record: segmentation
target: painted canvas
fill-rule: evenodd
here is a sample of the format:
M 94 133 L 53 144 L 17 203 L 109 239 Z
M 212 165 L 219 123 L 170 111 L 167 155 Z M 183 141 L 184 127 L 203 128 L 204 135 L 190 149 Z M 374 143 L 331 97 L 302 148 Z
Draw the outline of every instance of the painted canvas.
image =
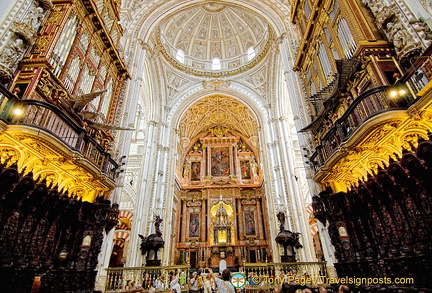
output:
M 250 165 L 248 160 L 242 160 L 240 161 L 241 175 L 242 179 L 251 179 Z
M 254 214 L 250 212 L 246 212 L 244 213 L 245 223 L 245 231 L 247 236 L 251 236 L 256 235 L 255 225 Z
M 191 181 L 199 181 L 201 176 L 200 177 L 201 167 L 201 162 L 192 162 L 191 165 Z
M 229 151 L 228 147 L 217 147 L 211 149 L 211 175 L 214 176 L 226 176 L 230 175 L 230 164 Z
M 189 231 L 189 237 L 199 237 L 199 214 L 195 213 L 191 214 L 190 213 Z

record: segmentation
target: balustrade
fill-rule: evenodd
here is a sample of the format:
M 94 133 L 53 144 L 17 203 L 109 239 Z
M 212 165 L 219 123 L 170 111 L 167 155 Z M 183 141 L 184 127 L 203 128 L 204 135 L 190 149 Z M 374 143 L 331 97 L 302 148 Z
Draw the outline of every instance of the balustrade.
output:
M 47 108 L 42 106 L 29 104 L 22 108 L 24 113 L 21 117 L 12 121 L 22 124 L 30 124 L 38 127 L 48 131 L 55 135 L 59 138 L 65 143 L 72 148 L 76 148 L 80 136 L 80 132 L 83 132 L 75 128 L 75 129 L 68 123 L 63 120 L 58 114 Z
M 258 290 L 273 291 L 276 286 L 280 286 L 284 283 L 295 284 L 312 287 L 316 287 L 323 284 L 326 281 L 327 277 L 325 262 L 291 262 L 289 263 L 271 263 L 259 264 L 253 263 L 245 264 L 244 269 L 244 273 L 247 279 L 247 282 L 245 288 L 249 290 Z
M 397 88 L 389 86 L 384 86 L 375 88 L 364 93 L 354 100 L 343 115 L 339 119 L 335 121 L 333 126 L 329 129 L 321 139 L 321 143 L 316 149 L 315 153 L 311 156 L 311 162 L 315 163 L 315 167 L 320 167 L 328 160 L 343 142 L 347 141 L 352 134 L 365 123 L 370 120 L 378 114 L 393 110 L 406 109 L 414 100 L 406 88 Z
M 159 276 L 165 289 L 158 289 L 159 292 L 165 291 L 168 292 L 170 283 L 170 276 L 174 274 L 179 267 L 182 272 L 180 276 L 180 284 L 183 292 L 189 290 L 188 283 L 189 285 L 190 267 L 188 266 L 167 266 L 165 267 L 145 267 L 123 268 L 107 268 L 107 280 L 105 286 L 105 292 L 118 292 L 125 289 L 126 284 L 129 282 L 134 282 L 135 286 L 143 290 L 147 291 L 154 286 L 155 281 Z
M 293 284 L 306 285 L 314 287 L 321 285 L 327 280 L 327 276 L 325 262 L 293 262 L 291 263 L 246 263 L 244 267 L 240 268 L 240 272 L 246 277 L 246 283 L 244 288 L 249 291 L 256 291 L 263 290 L 267 292 L 275 290 L 275 286 L 281 285 L 285 282 Z M 166 267 L 148 267 L 126 268 L 107 268 L 107 278 L 105 292 L 117 292 L 123 289 L 128 281 L 132 281 L 145 292 L 149 290 L 153 285 L 157 277 L 161 276 L 166 290 L 156 290 L 159 291 L 168 291 L 170 282 L 170 274 L 173 274 L 179 267 L 182 271 L 180 283 L 183 291 L 189 291 L 190 270 L 190 266 L 170 266 Z M 206 275 L 207 269 L 198 269 Z
M 63 142 L 71 148 L 81 153 L 87 159 L 93 163 L 112 180 L 115 180 L 116 172 L 118 165 L 98 142 L 85 131 L 78 122 L 70 117 L 63 111 L 51 104 L 42 101 L 34 100 L 20 100 L 6 89 L 2 86 L 0 89 L 0 119 L 9 124 L 24 125 L 35 127 L 50 133 Z M 14 107 L 18 107 L 23 112 L 19 116 L 12 113 Z

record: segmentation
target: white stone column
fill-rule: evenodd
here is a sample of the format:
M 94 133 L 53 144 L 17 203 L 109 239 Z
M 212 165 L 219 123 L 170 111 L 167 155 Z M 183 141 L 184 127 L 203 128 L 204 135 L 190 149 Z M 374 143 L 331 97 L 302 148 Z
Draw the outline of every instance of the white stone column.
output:
M 126 85 L 125 90 L 121 92 L 125 101 L 125 105 L 122 112 L 124 115 L 122 118 L 121 125 L 128 128 L 134 128 L 135 114 L 138 101 L 141 83 L 140 73 L 142 75 L 144 60 L 146 53 L 142 48 L 137 48 L 132 70 L 132 76 L 138 76 L 130 80 L 125 81 Z M 106 236 L 99 257 L 99 263 L 96 288 L 104 288 L 107 273 L 105 268 L 108 268 L 113 246 L 114 232 L 114 227 Z M 129 153 L 132 135 L 132 131 L 119 131 L 118 135 L 116 148 L 118 156 L 120 160 Z M 113 191 L 110 198 L 112 203 L 116 202 L 119 203 L 121 199 L 122 190 L 123 186 L 124 174 L 120 172 L 120 176 L 117 179 L 117 185 Z M 127 156 L 123 160 L 127 160 Z M 123 166 L 119 166 L 120 169 Z
M 262 154 L 260 166 L 265 173 L 263 177 L 267 178 L 265 188 L 265 192 L 268 216 L 270 231 L 269 240 L 271 244 L 273 257 L 274 260 L 280 260 L 280 246 L 276 243 L 275 239 L 279 231 L 279 225 L 277 221 L 276 216 L 279 207 L 284 197 L 282 196 L 285 192 L 285 186 L 280 171 L 280 158 L 277 151 L 276 144 L 276 134 L 274 122 L 276 120 L 269 118 L 263 126 L 261 138 L 263 136 L 262 144 Z M 267 114 L 271 114 L 269 110 Z M 286 202 L 282 204 L 286 206 Z
M 98 272 L 96 277 L 95 290 L 105 291 L 104 290 L 107 277 L 107 273 L 106 268 L 108 268 L 113 246 L 114 246 L 113 238 L 115 229 L 113 227 L 109 233 L 104 235 L 104 240 L 101 248 L 101 252 L 98 257 L 98 264 L 97 268 Z
M 320 221 L 316 221 L 318 222 L 319 234 L 321 241 L 321 243 L 323 250 L 324 257 L 326 261 L 327 272 L 330 278 L 331 277 L 337 277 L 337 273 L 334 264 L 336 261 L 336 259 L 334 255 L 334 249 L 331 243 L 330 237 L 328 231 L 328 227 L 327 227 L 323 225 Z M 328 226 L 328 222 L 327 221 L 327 226 Z
M 279 119 L 280 143 L 282 158 L 285 163 L 284 165 L 287 169 L 283 170 L 286 172 L 285 178 L 289 191 L 287 195 L 289 198 L 288 203 L 290 212 L 291 210 L 293 223 L 292 224 L 292 232 L 301 232 L 300 241 L 303 246 L 303 248 L 296 250 L 300 261 L 316 261 L 316 259 L 313 248 L 313 241 L 311 237 L 310 230 L 306 213 L 305 197 L 310 195 L 304 193 L 301 184 L 305 179 L 300 176 L 296 170 L 300 166 L 295 162 L 296 153 L 292 144 L 293 139 L 293 135 L 291 132 L 293 125 L 290 124 L 287 119 L 283 118 Z
M 308 115 L 308 109 L 305 103 L 303 94 L 301 90 L 300 80 L 297 74 L 293 69 L 294 65 L 294 49 L 285 37 L 281 37 L 279 43 L 280 55 L 284 69 L 285 80 L 292 111 L 300 148 L 312 149 L 314 147 L 307 140 L 308 134 L 297 133 L 303 128 L 306 127 L 309 122 Z M 312 175 L 313 171 L 309 168 L 305 167 L 303 172 L 306 176 L 310 194 L 309 196 L 319 192 L 319 187 L 312 179 Z M 329 252 L 332 250 L 330 242 L 326 238 L 326 236 L 321 235 L 327 233 L 320 233 L 322 241 L 326 248 L 322 247 L 328 252 L 324 255 L 329 266 L 333 266 L 333 262 Z M 298 203 L 302 209 L 303 214 L 305 211 L 305 200 Z M 312 238 L 310 236 L 305 238 L 309 240 L 309 245 L 312 245 Z M 313 259 L 310 255 L 312 261 L 316 260 L 313 253 Z M 289 35 L 294 35 L 294 32 L 289 32 Z
M 146 237 L 150 229 L 150 219 L 152 219 L 151 192 L 153 188 L 154 179 L 157 174 L 154 174 L 155 167 L 155 158 L 158 152 L 154 146 L 155 135 L 157 137 L 159 124 L 154 121 L 150 121 L 148 125 L 147 143 L 141 164 L 142 168 L 137 187 L 137 194 L 134 217 L 132 225 L 128 256 L 126 264 L 127 267 L 138 267 L 142 266 L 142 257 L 140 249 L 139 251 L 141 240 L 137 234 L 140 234 Z
M 309 146 L 303 134 L 298 133 L 307 124 L 307 111 L 304 103 L 298 76 L 293 70 L 293 64 L 294 52 L 283 34 L 278 40 L 281 63 L 284 74 L 286 85 L 286 91 L 282 91 L 278 99 L 279 103 L 277 107 L 281 115 L 278 119 L 279 123 L 277 128 L 280 142 L 279 145 L 281 155 L 281 159 L 284 163 L 284 177 L 286 181 L 288 192 L 283 195 L 290 197 L 289 198 L 287 205 L 292 215 L 293 232 L 298 232 L 302 233 L 300 237 L 303 248 L 297 251 L 299 258 L 303 261 L 315 261 L 316 259 L 312 243 L 308 221 L 306 214 L 306 202 L 311 199 L 312 194 L 310 193 L 311 187 L 315 188 L 315 183 L 306 177 L 311 177 L 306 170 L 304 161 L 302 157 L 300 148 Z M 292 114 L 294 124 L 290 123 L 285 115 Z M 294 125 L 298 134 L 291 133 Z M 299 145 L 294 144 L 293 141 L 298 141 Z M 285 111 L 282 109 L 290 109 Z

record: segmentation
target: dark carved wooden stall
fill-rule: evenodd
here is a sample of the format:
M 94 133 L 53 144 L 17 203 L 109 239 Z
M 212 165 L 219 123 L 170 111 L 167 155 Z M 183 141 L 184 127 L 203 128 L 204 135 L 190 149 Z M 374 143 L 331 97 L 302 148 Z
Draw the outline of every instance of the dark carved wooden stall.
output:
M 396 278 L 413 278 L 415 284 L 403 285 L 389 284 L 377 286 L 388 290 L 406 287 L 417 290 L 423 288 L 432 288 L 432 281 L 430 274 L 432 267 L 432 229 L 432 141 L 420 140 L 416 150 L 413 146 L 412 151 L 404 150 L 402 158 L 391 159 L 387 167 L 378 171 L 377 174 L 369 175 L 367 180 L 359 181 L 358 186 L 353 186 L 346 192 L 333 193 L 329 189 L 312 198 L 316 218 L 326 225 L 328 220 L 328 229 L 338 262 L 336 266 L 339 277 L 388 277 L 390 281 Z
M 99 199 L 95 203 L 83 202 L 78 198 L 69 196 L 54 186 L 48 186 L 44 180 L 33 180 L 33 174 L 19 174 L 15 166 L 6 167 L 0 164 L 0 292 L 31 292 L 35 276 L 41 276 L 41 283 L 40 292 L 93 292 L 96 273 L 95 269 L 103 238 L 103 229 L 109 230 L 117 223 L 118 209 L 117 204 L 111 205 L 109 200 Z

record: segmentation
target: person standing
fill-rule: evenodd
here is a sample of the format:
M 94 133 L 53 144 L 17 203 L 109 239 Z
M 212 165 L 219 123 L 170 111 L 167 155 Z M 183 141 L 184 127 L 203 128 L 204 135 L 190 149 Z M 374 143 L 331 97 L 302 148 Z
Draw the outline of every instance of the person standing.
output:
M 170 285 L 170 290 L 174 293 L 181 293 L 181 288 L 179 282 L 180 278 L 180 274 L 181 270 L 179 269 L 177 269 L 175 275 L 172 275 Z
M 204 285 L 204 293 L 212 293 L 212 278 L 210 274 L 207 274 L 205 278 Z
M 147 273 L 145 273 L 143 280 L 142 287 L 146 290 L 150 289 L 151 285 L 152 285 L 151 282 L 150 275 Z
M 197 272 L 193 272 L 192 275 L 192 277 L 190 281 L 190 291 L 193 293 L 197 293 L 199 292 L 198 281 Z
M 218 293 L 236 293 L 235 289 L 231 283 L 230 281 L 231 273 L 229 269 L 225 269 L 222 273 L 221 278 L 217 278 L 214 274 L 212 270 L 213 269 L 209 269 L 209 275 L 210 273 L 212 280 L 213 278 L 215 282 L 218 290 Z
M 204 287 L 203 278 L 200 272 L 197 277 L 198 289 L 200 293 L 203 293 L 204 291 Z

